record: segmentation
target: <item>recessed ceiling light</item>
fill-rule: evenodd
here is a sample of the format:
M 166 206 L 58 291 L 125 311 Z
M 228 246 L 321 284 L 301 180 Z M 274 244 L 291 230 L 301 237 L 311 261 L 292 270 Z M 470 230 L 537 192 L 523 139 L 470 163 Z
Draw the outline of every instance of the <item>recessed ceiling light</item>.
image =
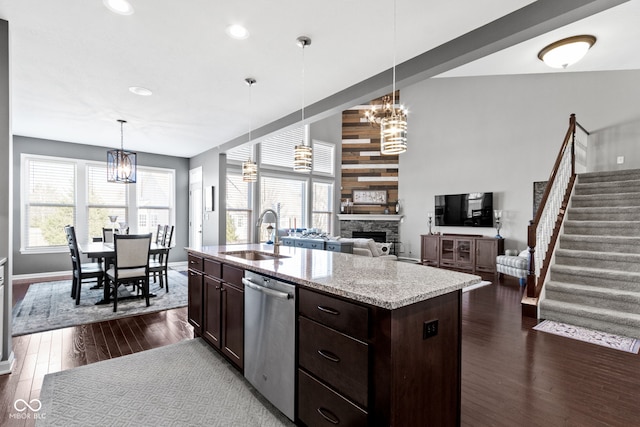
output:
M 577 62 L 583 58 L 596 41 L 595 37 L 591 35 L 580 35 L 563 39 L 555 42 L 542 49 L 538 54 L 538 58 L 547 65 L 553 68 L 565 68 Z
M 226 29 L 226 33 L 232 38 L 241 40 L 249 37 L 249 32 L 246 28 L 241 25 L 237 24 L 229 25 Z
M 110 10 L 115 13 L 122 15 L 130 15 L 134 13 L 134 10 L 131 4 L 126 0 L 103 0 L 104 5 Z
M 133 86 L 135 87 L 129 87 L 129 90 L 133 93 L 137 95 L 144 96 L 148 96 L 152 95 L 152 91 L 146 88 L 142 87 L 137 87 Z

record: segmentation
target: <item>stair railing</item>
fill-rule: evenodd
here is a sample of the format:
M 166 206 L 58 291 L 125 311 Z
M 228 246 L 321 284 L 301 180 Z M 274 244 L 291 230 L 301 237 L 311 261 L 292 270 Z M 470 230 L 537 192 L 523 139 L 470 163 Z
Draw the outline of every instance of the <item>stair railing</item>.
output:
M 534 219 L 530 223 L 528 227 L 529 270 L 527 278 L 526 298 L 538 298 L 544 284 L 555 246 L 574 185 L 576 177 L 576 145 L 579 152 L 579 160 L 585 161 L 581 166 L 586 166 L 586 159 L 580 153 L 586 151 L 586 141 L 577 144 L 576 137 L 576 129 L 587 135 L 586 131 L 576 122 L 575 114 L 571 114 L 569 127 L 558 155 L 539 206 Z

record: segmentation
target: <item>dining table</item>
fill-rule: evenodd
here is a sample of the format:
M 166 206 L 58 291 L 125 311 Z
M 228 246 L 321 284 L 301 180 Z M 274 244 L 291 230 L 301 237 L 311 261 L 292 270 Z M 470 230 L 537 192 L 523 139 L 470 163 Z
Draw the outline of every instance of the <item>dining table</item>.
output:
M 115 257 L 115 252 L 114 243 L 100 242 L 92 241 L 78 246 L 81 253 L 85 254 L 90 258 L 96 258 L 100 263 L 104 263 L 104 290 L 102 299 L 95 303 L 96 305 L 109 304 L 110 302 L 110 286 L 108 286 L 107 270 L 111 260 Z M 151 241 L 150 246 L 149 255 L 159 254 L 166 251 L 170 248 L 168 247 Z M 154 297 L 154 294 L 150 294 L 149 297 Z

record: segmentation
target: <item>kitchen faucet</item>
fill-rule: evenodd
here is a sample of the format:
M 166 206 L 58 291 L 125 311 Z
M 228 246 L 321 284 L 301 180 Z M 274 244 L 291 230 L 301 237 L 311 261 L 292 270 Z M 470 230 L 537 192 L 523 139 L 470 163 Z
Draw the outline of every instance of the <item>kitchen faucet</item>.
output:
M 259 227 L 262 225 L 264 218 L 266 214 L 271 213 L 275 218 L 275 222 L 276 226 L 275 227 L 274 250 L 274 255 L 279 257 L 279 246 L 280 246 L 278 233 L 279 229 L 279 221 L 278 214 L 272 209 L 265 209 L 260 215 L 255 226 Z

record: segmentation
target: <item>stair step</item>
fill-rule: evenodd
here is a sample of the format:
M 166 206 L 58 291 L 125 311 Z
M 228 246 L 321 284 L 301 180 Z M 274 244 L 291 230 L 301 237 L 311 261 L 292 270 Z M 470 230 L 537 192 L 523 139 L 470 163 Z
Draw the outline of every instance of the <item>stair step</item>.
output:
M 640 221 L 579 221 L 567 220 L 564 224 L 564 234 L 594 235 L 623 236 L 640 237 Z
M 627 193 L 604 194 L 598 195 L 573 195 L 571 199 L 571 207 L 607 207 L 630 206 L 640 206 L 640 193 L 631 192 Z
M 597 182 L 612 181 L 629 180 L 640 179 L 640 169 L 629 169 L 627 170 L 612 171 L 600 172 L 595 172 L 583 173 L 578 175 L 578 183 L 584 183 Z
M 600 308 L 604 308 L 618 311 L 638 314 L 640 303 L 640 292 L 636 292 L 609 288 L 550 281 L 545 286 L 546 298 L 552 300 L 572 303 Z
M 628 253 L 640 254 L 640 237 L 616 236 L 573 235 L 562 234 L 559 239 L 559 248 L 564 249 L 603 252 Z
M 550 266 L 550 280 L 554 281 L 599 287 L 605 284 L 607 288 L 640 292 L 640 273 L 581 267 L 554 264 Z
M 634 254 L 614 253 L 590 251 L 573 250 L 569 249 L 558 249 L 555 254 L 556 260 L 556 265 L 564 265 L 594 268 L 608 270 L 613 270 L 627 272 L 633 272 L 640 273 L 640 254 Z
M 619 311 L 602 308 L 587 306 L 579 304 L 543 299 L 540 304 L 540 317 L 544 319 L 552 320 L 578 326 L 633 338 L 640 339 L 640 314 L 632 313 L 620 313 Z
M 584 221 L 640 221 L 640 209 L 637 207 L 632 207 L 624 206 L 613 209 L 610 207 L 570 207 L 567 211 L 567 220 Z
M 574 195 L 591 195 L 614 194 L 623 192 L 625 193 L 640 192 L 640 179 L 633 179 L 635 180 L 613 181 L 582 183 L 576 183 Z

